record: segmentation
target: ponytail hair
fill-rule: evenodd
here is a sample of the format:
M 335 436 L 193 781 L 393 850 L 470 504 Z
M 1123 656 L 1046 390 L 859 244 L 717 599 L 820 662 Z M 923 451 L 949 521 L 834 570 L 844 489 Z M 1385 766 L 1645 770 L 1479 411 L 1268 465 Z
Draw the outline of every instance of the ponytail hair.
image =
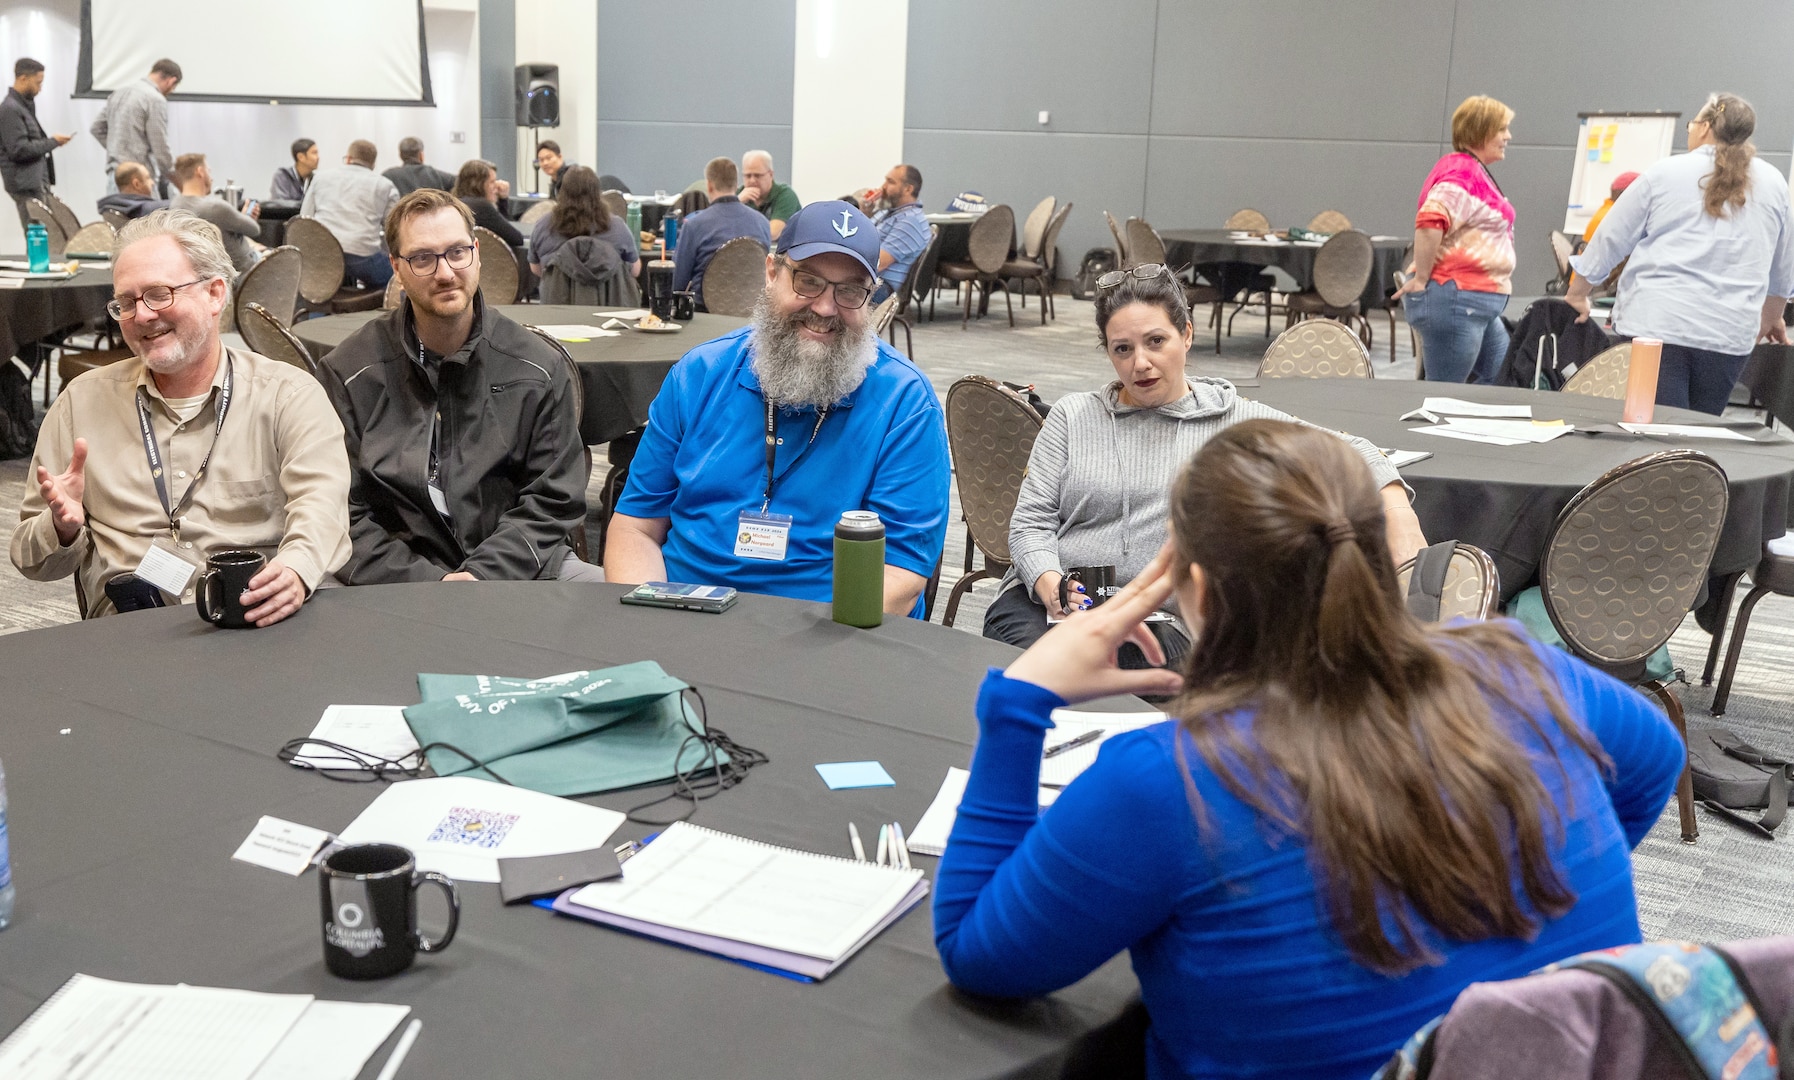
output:
M 1757 148 L 1748 140 L 1754 132 L 1755 116 L 1753 107 L 1739 96 L 1724 92 L 1712 94 L 1694 119 L 1708 124 L 1715 142 L 1715 168 L 1702 182 L 1705 213 L 1715 217 L 1725 216 L 1727 208 L 1740 209 L 1745 205 L 1750 186 L 1750 166 Z
M 1438 960 L 1423 922 L 1450 939 L 1528 938 L 1577 899 L 1549 854 L 1565 833 L 1533 760 L 1509 731 L 1528 725 L 1548 747 L 1544 724 L 1554 722 L 1568 744 L 1600 764 L 1603 752 L 1566 713 L 1553 679 L 1527 643 L 1502 624 L 1425 627 L 1405 611 L 1388 553 L 1381 497 L 1364 461 L 1333 433 L 1285 421 L 1251 420 L 1226 428 L 1181 469 L 1171 495 L 1172 536 L 1179 568 L 1202 567 L 1203 609 L 1184 616 L 1202 628 L 1185 663 L 1188 691 L 1171 706 L 1208 768 L 1228 790 L 1279 830 L 1304 838 L 1331 924 L 1356 961 L 1392 976 Z M 1188 788 L 1200 827 L 1211 822 L 1192 781 Z

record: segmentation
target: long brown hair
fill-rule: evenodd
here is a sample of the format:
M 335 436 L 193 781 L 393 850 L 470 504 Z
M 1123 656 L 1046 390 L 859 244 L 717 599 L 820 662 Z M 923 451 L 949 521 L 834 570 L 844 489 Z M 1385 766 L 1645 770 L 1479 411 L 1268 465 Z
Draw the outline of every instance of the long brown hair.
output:
M 564 169 L 561 175 L 561 185 L 552 214 L 552 229 L 564 238 L 602 234 L 609 228 L 611 216 L 601 197 L 602 193 L 597 173 L 584 166 L 574 165 Z
M 1414 915 L 1451 938 L 1530 937 L 1540 927 L 1533 910 L 1553 918 L 1570 909 L 1576 897 L 1550 859 L 1547 830 L 1561 842 L 1563 825 L 1525 750 L 1501 728 L 1490 705 L 1505 705 L 1543 735 L 1539 718 L 1548 712 L 1570 743 L 1600 763 L 1605 756 L 1566 713 L 1553 681 L 1525 642 L 1501 626 L 1424 627 L 1404 610 L 1387 550 L 1381 498 L 1363 460 L 1331 433 L 1282 421 L 1254 420 L 1228 427 L 1182 468 L 1171 495 L 1177 567 L 1201 566 L 1206 586 L 1201 611 L 1185 613 L 1200 630 L 1185 667 L 1188 691 L 1172 706 L 1210 770 L 1230 791 L 1275 825 L 1305 839 L 1331 922 L 1358 963 L 1394 975 L 1436 960 Z M 1209 820 L 1190 782 L 1199 821 Z M 1242 710 L 1254 713 L 1248 729 L 1237 721 Z M 1516 875 L 1531 909 L 1514 895 Z
M 1708 124 L 1716 145 L 1714 171 L 1702 181 L 1705 213 L 1715 217 L 1724 216 L 1727 206 L 1739 210 L 1745 205 L 1750 187 L 1750 166 L 1757 148 L 1748 140 L 1754 132 L 1755 116 L 1753 107 L 1739 96 L 1728 93 L 1716 93 L 1711 95 L 1694 119 Z
M 477 198 L 485 199 L 485 186 L 495 174 L 493 166 L 481 159 L 469 159 L 459 168 L 452 194 L 462 199 Z

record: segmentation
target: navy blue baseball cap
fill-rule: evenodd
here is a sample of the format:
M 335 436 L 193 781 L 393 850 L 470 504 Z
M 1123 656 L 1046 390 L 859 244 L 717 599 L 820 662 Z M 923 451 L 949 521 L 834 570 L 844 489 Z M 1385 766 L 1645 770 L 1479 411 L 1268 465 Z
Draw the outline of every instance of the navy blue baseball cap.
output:
M 876 280 L 881 244 L 879 233 L 868 217 L 845 201 L 825 201 L 807 204 L 788 219 L 775 244 L 775 252 L 795 261 L 802 261 L 827 252 L 838 252 L 855 258 Z

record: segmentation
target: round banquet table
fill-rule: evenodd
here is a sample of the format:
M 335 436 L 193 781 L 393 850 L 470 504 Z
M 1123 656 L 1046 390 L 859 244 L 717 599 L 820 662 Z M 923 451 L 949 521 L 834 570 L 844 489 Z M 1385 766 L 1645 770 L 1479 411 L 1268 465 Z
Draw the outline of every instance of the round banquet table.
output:
M 1315 256 L 1321 245 L 1300 243 L 1243 243 L 1227 229 L 1170 229 L 1159 231 L 1172 267 L 1219 262 L 1235 262 L 1258 266 L 1277 266 L 1289 273 L 1304 290 L 1312 287 Z M 1381 308 L 1385 298 L 1394 288 L 1392 275 L 1400 266 L 1412 239 L 1399 238 L 1390 240 L 1373 239 L 1373 263 L 1370 275 L 1359 301 L 1365 313 Z
M 563 343 L 580 370 L 584 403 L 581 435 L 587 446 L 607 443 L 646 424 L 650 406 L 670 368 L 690 349 L 745 325 L 746 319 L 698 312 L 678 333 L 662 334 L 625 331 L 619 336 Z M 341 314 L 302 321 L 294 325 L 293 332 L 320 360 L 355 330 L 387 313 L 380 311 Z M 621 309 L 574 305 L 505 305 L 496 309 L 520 324 L 597 326 L 605 321 L 605 312 Z
M 78 271 L 73 278 L 57 281 L 27 281 L 22 287 L 0 289 L 0 359 L 15 355 L 20 346 L 49 338 L 105 316 L 105 304 L 111 299 L 113 282 L 110 263 L 96 264 L 77 261 Z M 4 261 L 23 261 L 25 256 L 0 256 Z
M 827 605 L 749 595 L 722 616 L 620 605 L 621 586 L 542 582 L 324 589 L 287 622 L 256 631 L 213 630 L 186 608 L 161 609 L 0 637 L 0 664 L 14 674 L 0 723 L 18 904 L 14 926 L 0 933 L 0 1033 L 9 1032 L 77 971 L 125 981 L 206 985 L 410 1005 L 424 1026 L 403 1075 L 799 1078 L 1113 1076 L 1144 1055 L 1137 983 L 1123 956 L 1050 998 L 1001 1003 L 964 996 L 946 984 L 933 944 L 929 900 L 910 911 L 821 984 L 807 984 L 527 906 L 502 907 L 496 884 L 462 883 L 460 931 L 450 948 L 389 979 L 360 983 L 329 976 L 322 963 L 316 873 L 292 878 L 230 859 L 262 814 L 338 832 L 377 796 L 380 785 L 336 782 L 276 761 L 280 744 L 308 733 L 329 703 L 415 704 L 417 672 L 543 675 L 650 659 L 702 690 L 712 726 L 771 757 L 738 786 L 700 804 L 694 822 L 762 841 L 848 857 L 847 824 L 916 823 L 950 767 L 967 764 L 975 736 L 974 695 L 986 666 L 1009 661 L 1016 650 L 972 635 L 903 618 L 866 632 L 832 623 Z M 896 786 L 831 793 L 813 770 L 816 762 L 878 759 Z M 588 801 L 624 811 L 665 788 L 594 796 Z M 441 926 L 441 903 L 425 889 L 423 923 Z M 612 842 L 644 837 L 651 829 L 626 822 Z M 938 860 L 916 857 L 930 878 Z
M 1500 572 L 1503 601 L 1534 582 L 1547 539 L 1561 509 L 1582 488 L 1614 466 L 1650 453 L 1685 445 L 1711 455 L 1727 473 L 1731 501 L 1711 567 L 1711 576 L 1722 577 L 1748 570 L 1760 561 L 1762 544 L 1788 530 L 1790 481 L 1794 476 L 1794 443 L 1755 424 L 1739 427 L 1753 442 L 1612 434 L 1567 434 L 1547 443 L 1501 446 L 1407 432 L 1420 422 L 1397 420 L 1432 395 L 1489 403 L 1532 405 L 1534 420 L 1561 419 L 1578 427 L 1619 422 L 1621 401 L 1580 395 L 1510 388 L 1403 380 L 1311 379 L 1266 379 L 1240 388 L 1241 394 L 1310 422 L 1365 438 L 1382 448 L 1432 452 L 1432 457 L 1402 468 L 1401 475 L 1415 492 L 1414 508 L 1429 540 L 1456 539 L 1482 548 L 1493 557 Z M 1658 405 L 1655 422 L 1713 425 L 1717 417 Z

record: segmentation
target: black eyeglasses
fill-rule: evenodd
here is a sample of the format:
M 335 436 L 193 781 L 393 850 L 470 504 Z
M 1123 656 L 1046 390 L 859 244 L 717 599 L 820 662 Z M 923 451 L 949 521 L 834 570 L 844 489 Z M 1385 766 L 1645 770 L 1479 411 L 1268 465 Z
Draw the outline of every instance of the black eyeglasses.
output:
M 1116 287 L 1131 278 L 1142 280 L 1154 280 L 1167 272 L 1167 268 L 1161 263 L 1146 263 L 1128 269 L 1112 271 L 1104 274 L 1097 279 L 1096 286 L 1100 291 Z
M 426 277 L 434 274 L 439 259 L 446 262 L 452 270 L 462 270 L 471 266 L 476 248 L 472 245 L 456 245 L 440 253 L 430 252 L 423 252 L 408 256 L 400 256 L 408 265 L 415 276 Z
M 832 286 L 834 301 L 838 307 L 849 310 L 858 309 L 865 305 L 873 291 L 870 287 L 856 283 L 836 282 L 799 269 L 793 264 L 789 264 L 791 272 L 793 288 L 798 295 L 807 299 L 816 298 Z
M 129 310 L 134 318 L 137 306 L 140 302 L 152 312 L 160 311 L 168 308 L 173 303 L 175 291 L 213 279 L 203 278 L 176 286 L 152 286 L 146 289 L 138 296 L 125 296 L 115 297 L 106 304 L 106 309 L 113 319 L 122 321 Z

